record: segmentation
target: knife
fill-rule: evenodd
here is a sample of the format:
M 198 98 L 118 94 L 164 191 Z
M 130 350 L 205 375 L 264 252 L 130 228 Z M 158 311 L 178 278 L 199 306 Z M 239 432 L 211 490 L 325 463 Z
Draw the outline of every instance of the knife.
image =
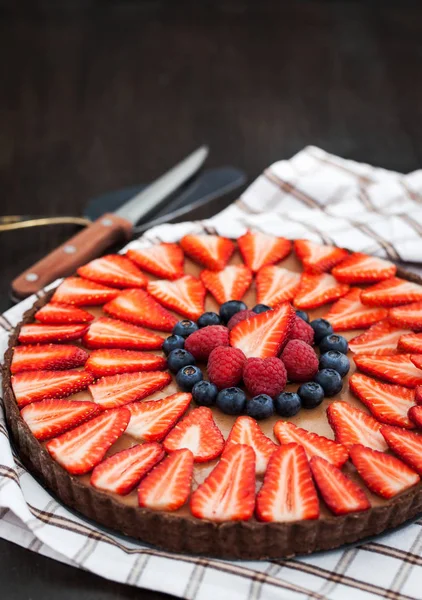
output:
M 79 266 L 100 255 L 112 245 L 122 240 L 128 240 L 132 237 L 134 225 L 141 219 L 145 219 L 151 213 L 164 204 L 167 197 L 197 172 L 204 162 L 208 154 L 207 146 L 202 146 L 182 161 L 120 207 L 115 212 L 102 215 L 82 231 L 60 246 L 16 278 L 12 283 L 12 289 L 15 296 L 22 298 L 37 292 L 49 283 L 60 277 L 66 276 L 73 273 Z

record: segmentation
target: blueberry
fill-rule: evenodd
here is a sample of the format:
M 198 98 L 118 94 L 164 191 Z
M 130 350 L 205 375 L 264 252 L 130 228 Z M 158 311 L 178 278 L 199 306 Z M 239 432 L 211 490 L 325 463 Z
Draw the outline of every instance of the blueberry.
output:
M 172 351 L 176 349 L 183 349 L 184 347 L 184 343 L 185 341 L 183 337 L 179 335 L 171 335 L 164 340 L 162 347 L 163 352 L 167 355 Z
M 216 325 L 220 325 L 221 324 L 221 320 L 218 314 L 214 312 L 204 312 L 199 318 L 197 322 L 197 323 L 200 328 L 208 326 Z
M 333 333 L 333 329 L 331 324 L 327 320 L 319 318 L 309 322 L 314 331 L 314 340 L 317 345 L 324 337 Z
M 333 369 L 339 373 L 342 378 L 349 372 L 350 366 L 350 362 L 347 356 L 337 351 L 330 350 L 321 355 L 319 363 L 319 369 Z
M 220 307 L 219 313 L 221 320 L 225 323 L 227 323 L 233 315 L 242 310 L 246 310 L 248 308 L 244 302 L 235 300 L 231 300 L 224 303 Z
M 315 382 L 308 382 L 301 385 L 298 389 L 298 394 L 301 400 L 302 406 L 307 409 L 311 409 L 316 407 L 321 404 L 324 398 L 324 391 L 320 384 Z
M 227 414 L 234 415 L 242 414 L 244 411 L 246 403 L 246 396 L 244 392 L 239 388 L 235 387 L 229 387 L 231 388 L 226 388 L 220 391 L 217 396 L 216 403 L 217 407 L 223 412 Z
M 346 339 L 342 336 L 335 334 L 331 334 L 326 336 L 321 340 L 319 344 L 320 352 L 323 353 L 327 352 L 331 350 L 340 352 L 347 355 L 348 349 L 348 343 Z
M 325 395 L 329 397 L 333 396 L 341 391 L 343 383 L 340 374 L 335 370 L 331 368 L 325 368 L 318 371 L 314 378 L 315 382 L 317 382 L 323 389 Z
M 177 349 L 170 352 L 167 361 L 168 367 L 171 372 L 176 373 L 183 367 L 195 364 L 195 358 L 191 353 L 186 350 L 182 349 Z
M 308 314 L 304 311 L 300 310 L 296 310 L 296 315 L 303 320 L 308 323 L 309 323 L 309 318 Z
M 191 320 L 185 319 L 178 322 L 173 328 L 172 333 L 175 335 L 179 335 L 185 338 L 191 334 L 198 330 L 198 325 Z
M 208 381 L 202 381 L 196 382 L 192 389 L 192 394 L 194 399 L 198 405 L 203 406 L 210 406 L 214 404 L 218 393 L 218 389 L 216 385 Z
M 192 365 L 185 366 L 179 370 L 176 376 L 176 381 L 180 389 L 185 392 L 190 392 L 195 384 L 199 382 L 203 379 L 203 375 L 201 370 L 197 367 L 191 364 Z
M 293 392 L 282 392 L 276 397 L 274 401 L 275 407 L 276 412 L 281 416 L 285 417 L 289 417 L 293 416 L 298 413 L 301 407 L 301 400 L 298 394 Z
M 252 309 L 253 312 L 257 314 L 259 314 L 272 310 L 272 308 L 264 304 L 256 304 Z
M 254 397 L 247 402 L 246 407 L 246 411 L 247 415 L 257 420 L 268 418 L 274 414 L 274 401 L 269 395 L 265 394 L 261 394 Z

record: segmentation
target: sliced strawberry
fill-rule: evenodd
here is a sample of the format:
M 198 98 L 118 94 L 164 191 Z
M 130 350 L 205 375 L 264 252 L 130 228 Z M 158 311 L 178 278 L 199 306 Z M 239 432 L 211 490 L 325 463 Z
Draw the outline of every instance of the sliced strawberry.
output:
M 295 297 L 294 304 L 297 308 L 304 309 L 309 309 L 316 308 L 340 298 L 349 292 L 349 285 L 338 283 L 332 275 L 326 273 L 318 274 L 313 274 L 305 272 L 301 275 L 300 285 Z
M 47 450 L 58 463 L 71 474 L 79 475 L 91 471 L 96 465 L 100 463 L 107 451 L 125 431 L 130 418 L 130 413 L 126 408 L 122 407 L 113 410 L 105 411 L 87 422 L 49 441 L 46 445 Z
M 414 390 L 415 394 L 415 400 L 416 404 L 421 405 L 422 405 L 422 385 L 416 387 Z
M 249 231 L 245 234 L 238 238 L 237 242 L 245 264 L 253 271 L 255 272 L 267 265 L 271 265 L 284 259 L 290 254 L 292 247 L 291 241 L 284 238 L 271 235 L 256 231 L 256 232 Z
M 356 252 L 347 257 L 331 271 L 338 281 L 351 284 L 370 283 L 375 283 L 393 277 L 396 272 L 396 266 L 389 261 L 362 253 Z
M 394 277 L 376 284 L 362 291 L 361 297 L 362 303 L 368 306 L 373 306 L 392 307 L 413 302 L 422 301 L 422 286 L 413 282 L 398 278 Z
M 262 521 L 284 522 L 317 519 L 319 515 L 319 504 L 317 494 L 312 479 L 308 461 L 303 447 L 297 444 L 292 443 L 283 445 L 274 452 L 271 458 L 264 478 L 264 482 L 258 493 L 256 501 L 256 508 L 257 518 Z
M 105 317 L 101 317 L 91 324 L 83 339 L 83 343 L 90 349 L 101 348 L 105 348 L 149 350 L 156 350 L 161 348 L 164 339 L 159 335 L 137 326 L 114 319 Z
M 44 370 L 65 370 L 83 366 L 88 358 L 88 353 L 84 350 L 76 346 L 71 345 L 51 344 L 39 344 L 35 345 L 23 345 L 15 347 L 13 351 L 13 357 L 11 365 L 11 372 L 16 373 L 25 371 Z
M 261 267 L 256 276 L 257 302 L 270 306 L 276 306 L 282 302 L 294 300 L 293 299 L 300 285 L 300 274 L 288 270 L 284 268 L 271 265 Z
M 95 379 L 93 375 L 86 371 L 70 370 L 56 371 L 45 370 L 41 371 L 32 371 L 24 372 L 13 375 L 11 379 L 13 391 L 15 395 L 18 406 L 22 407 L 29 403 L 52 398 L 62 398 L 87 388 Z
M 255 455 L 253 450 L 250 446 L 241 444 L 230 444 L 225 451 L 220 460 L 204 481 L 192 494 L 190 504 L 191 512 L 195 517 L 217 522 L 247 520 L 252 517 L 255 503 Z
M 103 377 L 95 383 L 89 386 L 89 389 L 95 402 L 105 409 L 112 408 L 140 400 L 166 387 L 171 381 L 170 373 L 158 371 L 146 372 L 125 373 Z
M 126 432 L 137 440 L 144 441 L 161 441 L 169 432 L 182 415 L 186 412 L 193 396 L 189 393 L 178 392 L 159 400 L 140 402 L 136 402 L 126 405 L 131 413 L 131 418 Z
M 193 469 L 193 456 L 189 449 L 180 449 L 169 456 L 156 465 L 148 475 L 142 480 L 138 490 L 138 498 L 139 506 L 149 508 L 154 510 L 173 511 L 178 509 L 185 504 L 189 496 L 191 488 Z
M 422 331 L 422 302 L 416 302 L 406 305 L 393 308 L 388 311 L 388 320 L 394 325 L 401 327 L 406 327 L 415 331 Z
M 413 388 L 422 383 L 422 371 L 415 367 L 411 359 L 412 354 L 398 354 L 390 356 L 368 355 L 359 355 L 354 357 L 354 361 L 358 369 L 365 373 L 379 378 L 386 381 L 408 387 Z
M 195 261 L 203 265 L 210 270 L 220 270 L 224 268 L 233 253 L 235 249 L 233 242 L 226 238 L 220 237 L 216 235 L 194 235 L 190 234 L 185 236 L 180 240 L 180 244 L 186 254 Z
M 355 329 L 363 329 L 386 318 L 388 313 L 387 309 L 374 307 L 374 308 L 363 305 L 360 299 L 361 294 L 361 290 L 357 288 L 353 288 L 342 298 L 334 304 L 324 318 L 330 322 L 333 327 L 334 331 L 339 331 Z
M 410 333 L 406 334 L 403 334 L 399 339 L 397 346 L 398 350 L 403 352 L 415 354 L 416 353 L 422 353 L 422 333 Z
M 22 326 L 19 333 L 19 341 L 24 344 L 29 344 L 53 342 L 71 341 L 79 339 L 85 334 L 88 329 L 88 324 L 52 325 L 40 323 L 30 323 Z
M 350 457 L 359 474 L 369 489 L 374 493 L 385 498 L 390 498 L 417 484 L 420 479 L 418 474 L 401 461 L 395 457 L 360 445 L 353 445 L 350 450 Z
M 170 453 L 181 448 L 189 448 L 193 454 L 195 462 L 206 462 L 215 458 L 220 455 L 224 447 L 224 437 L 214 421 L 212 411 L 206 407 L 202 406 L 193 410 L 178 423 L 177 423 L 164 440 L 163 445 L 167 453 Z
M 159 280 L 161 281 L 150 281 L 147 288 L 149 293 L 163 306 L 177 312 L 182 315 L 191 319 L 196 320 L 205 311 L 204 306 L 206 290 L 202 282 L 190 275 L 186 275 L 174 281 Z
M 418 428 L 422 428 L 422 405 L 417 405 L 419 406 L 414 406 L 409 409 L 408 414 L 408 415 L 410 419 Z
M 260 475 L 264 474 L 268 465 L 268 461 L 272 454 L 277 449 L 277 445 L 268 438 L 262 431 L 255 419 L 248 416 L 239 416 L 235 421 L 226 442 L 226 449 L 230 443 L 244 444 L 252 447 L 255 453 L 256 463 L 256 473 Z
M 75 305 L 79 306 L 84 305 L 101 305 L 113 299 L 119 294 L 118 290 L 87 280 L 77 277 L 69 277 L 64 279 L 62 283 L 58 286 L 51 299 L 52 303 L 61 303 Z
M 408 411 L 415 402 L 415 391 L 399 385 L 382 383 L 372 378 L 357 372 L 356 372 L 349 378 L 349 386 L 351 390 L 371 412 L 374 417 L 379 421 L 391 425 L 395 425 L 407 428 L 413 428 L 414 426 L 407 416 Z
M 365 332 L 355 337 L 349 341 L 349 349 L 355 354 L 368 354 L 389 355 L 397 353 L 397 345 L 400 337 L 407 332 L 403 328 L 394 326 L 387 319 L 374 324 Z
M 342 515 L 354 512 L 359 512 L 369 509 L 371 505 L 364 492 L 359 486 L 345 475 L 335 466 L 321 457 L 315 456 L 310 460 L 310 465 L 313 476 L 322 497 L 329 508 L 336 515 Z
M 422 475 L 422 436 L 413 432 L 405 431 L 402 428 L 389 426 L 382 426 L 381 432 L 387 442 L 389 447 L 396 455 L 413 469 L 420 475 Z
M 222 304 L 230 300 L 241 300 L 252 282 L 252 273 L 250 269 L 244 265 L 229 265 L 222 270 L 217 272 L 208 270 L 203 270 L 200 275 L 201 280 L 205 287 L 214 297 L 218 303 Z
M 348 459 L 348 451 L 345 446 L 328 438 L 306 430 L 299 427 L 288 421 L 278 420 L 274 426 L 274 433 L 280 444 L 296 443 L 303 446 L 309 460 L 314 456 L 318 456 L 323 458 L 338 467 L 342 466 Z
M 295 313 L 292 307 L 289 303 L 284 303 L 279 305 L 276 309 L 262 313 L 253 318 L 244 320 L 234 326 L 230 333 L 230 344 L 243 352 L 247 358 L 253 357 L 260 358 L 265 358 L 278 355 L 283 344 L 289 335 L 294 321 Z
M 328 245 L 323 245 L 304 239 L 299 239 L 294 241 L 294 249 L 296 254 L 301 261 L 305 271 L 316 274 L 326 272 L 343 260 L 348 256 L 347 250 Z
M 145 290 L 137 289 L 124 291 L 116 298 L 103 307 L 105 312 L 114 317 L 134 324 L 143 326 L 162 331 L 166 331 L 171 332 L 178 319 L 164 308 L 149 294 Z
M 34 318 L 43 323 L 56 325 L 67 324 L 78 324 L 89 323 L 94 320 L 94 315 L 82 309 L 69 304 L 62 304 L 49 302 L 35 313 Z
M 184 255 L 183 251 L 178 244 L 170 243 L 163 243 L 144 248 L 132 248 L 128 249 L 127 254 L 128 258 L 134 262 L 141 269 L 158 277 L 171 280 L 177 279 L 184 275 Z
M 148 280 L 145 276 L 127 257 L 115 254 L 111 254 L 94 260 L 80 267 L 77 272 L 82 278 L 96 282 L 107 286 L 119 288 L 142 288 L 146 287 Z
M 32 403 L 24 407 L 21 412 L 22 417 L 35 437 L 40 441 L 49 439 L 57 436 L 91 418 L 97 415 L 101 410 L 99 406 L 92 402 L 84 401 L 78 401 L 59 399 L 50 399 Z
M 422 369 L 422 356 L 415 354 L 417 355 L 410 355 L 410 359 L 412 362 L 417 368 L 418 369 Z
M 164 357 L 149 353 L 144 352 L 120 349 L 101 349 L 92 351 L 86 363 L 85 368 L 97 377 L 128 372 L 155 371 L 166 369 L 166 361 Z
M 329 423 L 334 432 L 336 441 L 344 445 L 348 448 L 355 444 L 360 444 L 378 450 L 384 451 L 387 447 L 384 439 L 380 432 L 381 424 L 372 417 L 363 411 L 352 406 L 345 402 L 337 401 L 333 401 L 327 409 L 327 415 Z
M 152 442 L 141 445 L 136 445 L 128 449 L 125 449 L 110 456 L 96 466 L 91 475 L 90 482 L 95 488 L 122 495 L 128 494 L 151 469 L 158 462 L 164 457 L 164 452 L 160 444 Z

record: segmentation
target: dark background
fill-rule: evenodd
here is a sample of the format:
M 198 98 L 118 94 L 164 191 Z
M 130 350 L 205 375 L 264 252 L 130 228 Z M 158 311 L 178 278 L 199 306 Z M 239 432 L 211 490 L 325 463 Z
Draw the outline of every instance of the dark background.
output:
M 230 164 L 243 168 L 251 180 L 274 160 L 289 157 L 311 143 L 339 155 L 406 172 L 419 168 L 422 161 L 422 3 L 418 1 L 301 1 L 291 2 L 258 0 L 106 2 L 86 1 L 26 2 L 0 0 L 0 214 L 80 214 L 87 200 L 100 193 L 152 179 L 203 142 L 212 148 L 208 166 Z M 118 585 L 67 567 L 0 541 L 0 577 L 7 600 L 38 600 L 160 598 L 165 596 Z M 1 288 L 5 308 L 9 280 L 75 231 L 70 228 L 60 227 L 0 234 Z

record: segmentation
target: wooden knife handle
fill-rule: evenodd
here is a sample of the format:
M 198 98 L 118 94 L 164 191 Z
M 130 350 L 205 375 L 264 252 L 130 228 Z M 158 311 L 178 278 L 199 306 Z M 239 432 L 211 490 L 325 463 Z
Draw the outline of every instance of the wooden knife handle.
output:
M 13 291 L 20 299 L 37 292 L 49 283 L 58 278 L 72 274 L 78 267 L 99 256 L 109 247 L 123 238 L 130 239 L 132 232 L 132 224 L 125 219 L 108 212 L 53 251 L 19 276 L 12 283 Z

